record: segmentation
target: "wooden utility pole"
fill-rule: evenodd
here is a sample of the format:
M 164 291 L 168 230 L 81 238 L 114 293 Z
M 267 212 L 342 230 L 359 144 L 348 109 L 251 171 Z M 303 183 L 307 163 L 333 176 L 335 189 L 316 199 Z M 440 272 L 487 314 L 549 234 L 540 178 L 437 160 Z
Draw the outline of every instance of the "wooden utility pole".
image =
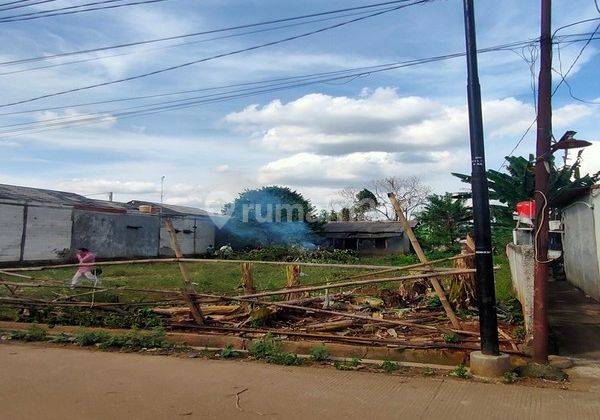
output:
M 428 260 L 419 243 L 405 215 L 403 210 L 394 193 L 388 193 L 388 196 L 394 208 L 397 217 L 405 233 L 408 237 L 421 263 L 427 263 Z M 457 329 L 461 328 L 460 323 L 453 310 L 447 298 L 444 290 L 437 278 L 431 277 L 430 281 L 435 291 L 438 296 L 443 307 L 454 328 Z
M 467 90 L 468 94 L 469 128 L 471 156 L 471 179 L 473 218 L 474 222 L 476 279 L 478 294 L 478 305 L 481 341 L 481 353 L 488 355 L 499 355 L 499 348 L 493 263 L 491 236 L 491 225 L 489 203 L 489 193 L 486 169 L 480 83 L 479 84 L 474 7 L 473 0 L 463 0 L 464 10 L 465 34 L 468 82 Z
M 536 209 L 534 245 L 535 249 L 533 324 L 533 360 L 538 363 L 548 363 L 548 328 L 547 301 L 548 268 L 547 262 L 549 227 L 548 191 L 549 169 L 549 159 L 551 155 L 552 121 L 552 106 L 551 102 L 552 92 L 552 50 L 551 27 L 551 0 L 541 0 L 540 66 L 538 85 L 538 104 L 536 154 L 535 169 L 535 197 Z
M 200 307 L 194 298 L 195 292 L 186 266 L 182 261 L 178 261 L 178 263 L 181 275 L 184 281 L 185 287 L 183 291 L 183 296 L 189 307 L 194 320 L 200 325 L 204 325 L 205 320 Z M 178 243 L 176 236 L 176 232 L 171 219 L 165 219 L 164 222 L 170 237 L 171 246 L 178 260 L 184 257 Z

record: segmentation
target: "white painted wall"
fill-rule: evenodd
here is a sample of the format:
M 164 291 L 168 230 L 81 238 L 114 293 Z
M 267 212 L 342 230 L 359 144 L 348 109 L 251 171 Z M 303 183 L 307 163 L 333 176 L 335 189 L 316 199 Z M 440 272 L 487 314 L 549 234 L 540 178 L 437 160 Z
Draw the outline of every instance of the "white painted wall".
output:
M 600 190 L 595 189 L 587 196 L 578 200 L 564 209 L 562 218 L 564 231 L 563 238 L 563 247 L 565 271 L 567 280 L 595 299 L 600 301 Z
M 72 218 L 71 219 L 72 211 L 70 208 L 60 208 L 38 207 L 29 206 L 27 216 L 26 236 L 23 259 L 26 261 L 39 260 L 53 260 L 62 259 L 61 253 L 70 248 L 71 244 Z
M 0 204 L 0 261 L 18 261 L 20 257 L 21 244 L 23 229 L 23 216 L 24 206 L 20 205 L 16 205 Z

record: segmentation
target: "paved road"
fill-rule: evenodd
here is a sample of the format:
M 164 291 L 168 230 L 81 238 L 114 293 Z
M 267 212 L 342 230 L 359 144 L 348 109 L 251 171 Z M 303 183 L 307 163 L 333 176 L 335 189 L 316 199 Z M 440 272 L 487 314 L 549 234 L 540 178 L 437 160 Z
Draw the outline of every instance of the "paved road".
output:
M 7 419 L 95 419 L 270 418 L 377 419 L 392 418 L 463 419 L 550 418 L 600 419 L 600 398 L 597 392 L 583 392 L 542 389 L 512 385 L 497 385 L 432 378 L 405 378 L 382 374 L 337 371 L 329 368 L 283 367 L 243 361 L 225 361 L 99 352 L 84 350 L 52 348 L 15 344 L 0 345 L 0 417 Z M 240 392 L 237 405 L 235 393 Z

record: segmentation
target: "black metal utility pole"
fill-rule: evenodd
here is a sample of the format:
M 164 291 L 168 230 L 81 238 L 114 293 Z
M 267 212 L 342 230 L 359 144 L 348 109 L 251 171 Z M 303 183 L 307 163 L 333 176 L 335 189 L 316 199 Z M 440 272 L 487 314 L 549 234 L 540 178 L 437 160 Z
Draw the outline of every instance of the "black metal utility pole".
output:
M 548 337 L 547 294 L 548 272 L 547 259 L 549 227 L 549 214 L 547 202 L 548 190 L 549 168 L 548 163 L 551 153 L 552 123 L 552 70 L 551 9 L 551 0 L 541 0 L 540 65 L 538 84 L 538 103 L 535 178 L 535 197 L 536 207 L 535 230 L 535 253 L 533 323 L 533 360 L 538 363 L 548 363 Z
M 472 202 L 476 251 L 476 278 L 479 301 L 479 316 L 482 353 L 489 355 L 499 355 L 496 307 L 492 253 L 488 182 L 486 175 L 481 98 L 478 70 L 473 0 L 464 0 L 464 10 L 468 79 L 468 101 L 470 140 L 472 171 Z

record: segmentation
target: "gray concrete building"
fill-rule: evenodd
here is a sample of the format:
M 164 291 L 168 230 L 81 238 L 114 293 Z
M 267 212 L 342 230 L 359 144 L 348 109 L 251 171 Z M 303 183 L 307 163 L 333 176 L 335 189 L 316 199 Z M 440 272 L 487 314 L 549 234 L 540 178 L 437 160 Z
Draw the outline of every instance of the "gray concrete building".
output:
M 326 223 L 324 229 L 324 235 L 329 246 L 338 249 L 349 249 L 357 251 L 361 254 L 366 255 L 382 255 L 398 253 L 406 253 L 410 251 L 410 242 L 408 238 L 405 234 L 400 223 L 396 221 L 339 221 Z M 414 228 L 416 223 L 415 221 L 409 221 Z
M 72 259 L 76 248 L 86 247 L 92 250 L 102 259 L 147 258 L 172 255 L 168 235 L 161 221 L 167 217 L 172 219 L 176 230 L 176 235 L 184 253 L 190 255 L 203 254 L 210 243 L 214 245 L 215 227 L 207 212 L 199 209 L 142 202 L 120 203 L 91 199 L 73 193 L 0 184 L 0 264 L 42 261 L 66 261 Z M 141 203 L 146 206 L 140 212 Z

